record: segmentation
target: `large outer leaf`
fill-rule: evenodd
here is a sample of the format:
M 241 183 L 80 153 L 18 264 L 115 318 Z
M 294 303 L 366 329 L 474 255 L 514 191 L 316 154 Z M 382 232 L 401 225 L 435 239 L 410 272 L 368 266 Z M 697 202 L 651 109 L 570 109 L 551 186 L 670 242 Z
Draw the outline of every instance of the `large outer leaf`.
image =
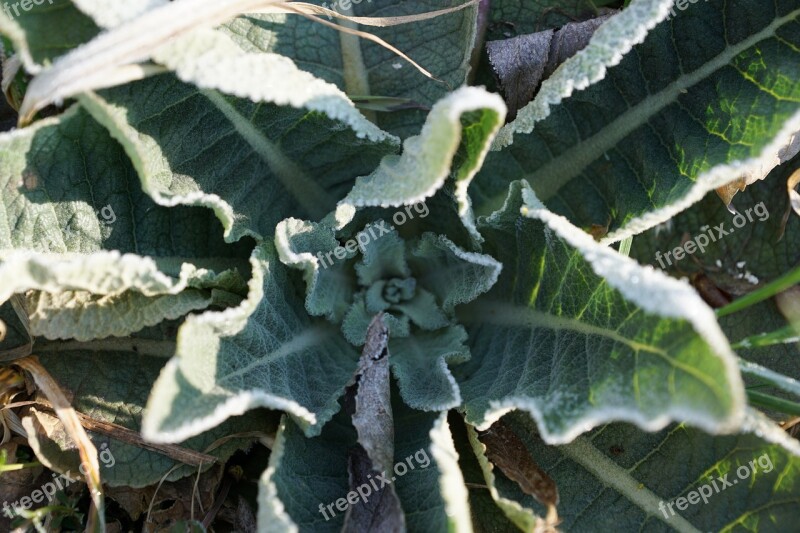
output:
M 33 291 L 25 295 L 25 309 L 29 315 L 31 334 L 49 339 L 71 338 L 81 342 L 111 336 L 121 337 L 167 320 L 179 318 L 191 311 L 201 310 L 209 306 L 212 301 L 209 291 L 187 289 L 175 295 L 146 296 L 136 291 L 126 291 L 118 295 L 96 295 L 86 291 L 60 291 L 56 293 Z
M 152 440 L 162 442 L 179 441 L 213 427 L 229 417 L 259 406 L 286 410 L 309 435 L 318 434 L 323 426 L 339 409 L 337 401 L 355 370 L 358 355 L 340 334 L 337 328 L 324 320 L 310 318 L 304 309 L 302 299 L 271 244 L 256 247 L 252 257 L 253 271 L 248 298 L 238 308 L 190 316 L 180 329 L 175 356 L 163 370 L 153 389 L 143 423 L 143 435 Z
M 245 290 L 242 275 L 248 274 L 247 244 L 226 245 L 221 238 L 222 227 L 209 210 L 181 207 L 169 210 L 156 205 L 143 193 L 135 173 L 121 146 L 83 110 L 75 106 L 60 117 L 41 121 L 33 127 L 0 135 L 0 186 L 3 190 L 0 213 L 0 302 L 17 293 L 33 289 L 50 292 L 73 291 L 71 295 L 30 296 L 29 312 L 37 316 L 32 323 L 34 334 L 55 338 L 73 337 L 84 340 L 111 335 L 123 335 L 206 306 L 211 302 L 209 288 L 219 288 L 236 292 Z M 107 312 L 107 318 L 97 322 L 86 315 L 90 307 Z M 43 299 L 61 299 L 60 306 L 42 305 Z
M 752 184 L 744 191 L 737 194 L 732 203 L 742 215 L 737 216 L 729 212 L 715 192 L 708 193 L 704 199 L 667 222 L 633 238 L 631 255 L 642 263 L 649 263 L 655 268 L 665 267 L 665 271 L 676 277 L 697 275 L 734 297 L 741 296 L 772 280 L 795 267 L 800 261 L 800 218 L 787 210 L 786 181 L 800 161 L 799 156 L 775 169 L 763 181 Z M 720 325 L 732 343 L 760 334 L 776 331 L 786 326 L 787 321 L 780 313 L 773 301 L 766 301 L 744 310 L 721 318 Z M 791 343 L 752 348 L 738 347 L 736 352 L 743 358 L 796 379 L 800 378 L 800 367 L 798 363 L 798 343 Z M 677 262 L 671 255 L 669 263 L 663 255 L 681 245 L 685 239 L 709 243 L 702 250 L 696 247 L 694 252 Z M 720 237 L 716 228 L 720 224 L 724 224 L 722 229 L 730 234 Z M 702 239 L 710 232 L 716 240 Z M 749 209 L 752 222 L 746 218 Z
M 800 129 L 800 83 L 795 75 L 800 64 L 800 27 L 796 21 L 800 13 L 795 2 L 783 0 L 766 5 L 757 1 L 738 2 L 735 7 L 720 0 L 697 3 L 654 29 L 613 68 L 600 68 L 594 53 L 617 51 L 603 46 L 626 31 L 615 27 L 649 2 L 635 2 L 600 28 L 589 46 L 562 66 L 543 86 L 541 92 L 497 138 L 504 151 L 488 156 L 484 172 L 477 177 L 474 198 L 481 213 L 497 207 L 504 197 L 507 184 L 514 179 L 526 178 L 549 207 L 581 226 L 610 225 L 609 242 L 658 224 L 701 198 L 704 193 L 743 174 L 765 175 L 779 160 L 778 152 L 790 142 L 790 135 Z M 573 94 L 572 87 L 583 88 L 602 77 L 597 83 Z M 658 11 L 663 17 L 668 2 L 662 2 Z M 584 73 L 577 81 L 570 73 Z
M 196 204 L 213 207 L 224 224 L 228 241 L 249 234 L 261 239 L 272 236 L 276 223 L 288 216 L 321 218 L 350 187 L 350 180 L 374 167 L 382 156 L 396 148 L 393 139 L 373 128 L 355 130 L 317 110 L 299 109 L 227 97 L 213 90 L 200 91 L 168 74 L 82 98 L 96 119 L 103 123 L 126 148 L 148 193 L 161 205 Z M 268 75 L 262 83 L 270 84 Z
M 595 425 L 614 420 L 631 421 L 650 431 L 662 428 L 671 420 L 687 421 L 714 432 L 729 430 L 739 423 L 744 403 L 743 388 L 734 357 L 712 313 L 689 286 L 645 267 L 593 241 L 588 235 L 542 207 L 524 183 L 515 183 L 503 209 L 478 225 L 493 249 L 486 249 L 505 266 L 494 289 L 458 315 L 462 324 L 467 325 L 471 340 L 472 361 L 453 369 L 459 378 L 468 420 L 483 429 L 510 409 L 524 409 L 535 416 L 548 443 L 566 442 Z
M 352 96 L 374 95 L 406 98 L 423 105 L 431 106 L 449 91 L 466 83 L 476 30 L 477 5 L 428 20 L 384 28 L 360 26 L 360 30 L 375 34 L 400 49 L 443 82 L 428 79 L 396 54 L 370 41 L 341 33 L 298 16 L 284 15 L 239 17 L 224 27 L 244 49 L 274 52 L 292 58 L 299 67 L 339 87 Z M 465 4 L 465 0 L 370 0 L 352 4 L 352 14 L 362 17 L 384 17 L 413 15 Z M 378 124 L 383 128 L 403 136 L 416 133 L 426 116 L 423 111 L 405 111 L 400 113 L 380 114 Z M 338 11 L 346 14 L 345 3 L 338 3 Z M 314 1 L 318 6 L 324 2 Z
M 399 141 L 365 119 L 338 88 L 296 68 L 290 59 L 276 54 L 242 49 L 226 33 L 206 28 L 183 27 L 180 15 L 195 6 L 202 10 L 221 11 L 211 2 L 173 2 L 148 11 L 146 4 L 109 12 L 105 5 L 87 0 L 82 7 L 100 19 L 107 15 L 106 25 L 140 11 L 144 12 L 65 55 L 35 77 L 28 88 L 22 114 L 35 110 L 41 102 L 57 101 L 99 86 L 118 83 L 119 69 L 149 58 L 175 70 L 178 78 L 193 84 L 187 86 L 170 74 L 118 87 L 100 95 L 84 94 L 81 98 L 87 109 L 123 144 L 140 176 L 145 190 L 160 205 L 202 205 L 215 209 L 231 241 L 247 234 L 268 239 L 280 219 L 293 215 L 322 218 L 349 189 L 351 179 L 372 170 L 383 155 L 396 151 Z M 189 13 L 202 22 L 202 14 Z
M 337 87 L 298 69 L 288 57 L 273 53 L 245 51 L 224 33 L 207 27 L 215 22 L 235 15 L 237 10 L 255 6 L 260 3 L 245 0 L 224 4 L 203 0 L 183 0 L 173 3 L 166 3 L 105 32 L 57 61 L 54 65 L 37 75 L 28 90 L 20 114 L 24 116 L 45 104 L 98 88 L 114 86 L 131 79 L 123 71 L 127 68 L 137 69 L 136 63 L 150 59 L 175 72 L 178 78 L 203 89 L 214 89 L 258 102 L 265 102 L 322 112 L 346 124 L 362 136 L 375 140 L 384 140 L 390 137 L 364 118 Z M 99 9 L 101 13 L 107 14 L 106 9 Z
M 78 411 L 100 422 L 112 423 L 137 431 L 140 427 L 143 408 L 153 382 L 166 361 L 164 357 L 143 354 L 137 352 L 155 343 L 174 345 L 174 339 L 163 338 L 159 340 L 134 339 L 106 347 L 98 343 L 74 343 L 70 345 L 51 345 L 39 355 L 43 364 L 69 395 L 73 407 Z M 196 472 L 196 467 L 182 466 L 165 455 L 147 450 L 101 433 L 88 432 L 97 449 L 106 444 L 113 459 L 108 458 L 100 465 L 103 482 L 113 486 L 143 487 L 157 483 L 174 466 L 178 466 L 166 479 L 175 480 Z M 69 470 L 77 474 L 80 461 L 74 442 L 61 431 L 52 436 L 53 441 L 41 435 L 28 435 L 37 441 L 37 454 L 50 468 L 63 473 Z M 184 442 L 181 446 L 202 452 L 217 440 L 237 433 L 259 431 L 266 432 L 269 425 L 267 415 L 263 412 L 249 414 L 229 420 L 210 431 Z M 238 449 L 248 445 L 253 440 L 251 436 L 231 439 L 208 453 L 224 461 Z
M 658 433 L 644 433 L 629 425 L 618 424 L 603 426 L 565 446 L 548 446 L 538 437 L 532 420 L 520 414 L 507 415 L 502 420 L 525 441 L 528 450 L 540 465 L 557 483 L 560 496 L 558 511 L 562 530 L 592 532 L 613 531 L 789 531 L 796 520 L 796 510 L 800 500 L 800 488 L 796 481 L 800 471 L 800 445 L 757 413 L 750 412 L 744 431 L 738 435 L 713 437 L 683 425 L 670 427 Z M 542 516 L 545 509 L 530 497 L 524 495 L 514 483 L 495 470 L 485 470 L 486 480 L 495 494 L 520 512 Z M 713 493 L 705 502 L 697 496 L 697 504 L 686 504 L 684 511 L 672 506 L 676 513 L 672 515 L 666 505 L 697 490 L 705 484 Z M 726 475 L 731 485 L 716 493 L 711 478 L 720 489 L 723 484 L 716 478 Z M 742 466 L 750 473 L 740 479 L 736 471 Z M 660 501 L 664 503 L 664 512 L 659 507 Z

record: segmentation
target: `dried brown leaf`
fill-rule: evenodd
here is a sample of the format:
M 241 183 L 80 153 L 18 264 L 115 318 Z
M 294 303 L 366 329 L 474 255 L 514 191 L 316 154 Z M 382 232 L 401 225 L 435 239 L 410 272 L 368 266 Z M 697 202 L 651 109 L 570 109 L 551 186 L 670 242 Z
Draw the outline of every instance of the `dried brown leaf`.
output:
M 348 507 L 343 528 L 343 533 L 397 533 L 405 531 L 405 517 L 393 485 L 389 484 L 380 488 L 362 500 Z M 358 487 L 378 485 L 374 477 L 376 473 L 368 456 L 361 445 L 351 449 L 348 459 L 348 471 L 351 490 L 357 491 Z
M 741 191 L 744 191 L 747 185 L 747 180 L 743 176 L 733 181 L 716 189 L 716 192 L 725 205 L 730 211 L 735 212 L 731 207 L 732 200 L 737 193 Z
M 505 476 L 516 482 L 525 493 L 532 496 L 541 503 L 549 507 L 557 506 L 559 499 L 557 487 L 554 481 L 549 476 L 536 462 L 519 436 L 500 420 L 490 427 L 487 431 L 479 433 L 479 440 L 486 448 L 486 455 L 489 460 L 502 471 Z
M 549 30 L 487 43 L 487 49 L 490 61 L 500 83 L 508 109 L 508 121 L 513 120 L 519 110 L 532 100 L 543 80 L 547 78 L 564 62 L 586 46 L 597 28 L 616 12 L 612 12 L 586 21 L 569 23 L 558 30 Z
M 372 321 L 367 332 L 366 341 L 355 377 L 355 384 L 350 393 L 355 395 L 355 410 L 352 420 L 358 434 L 358 442 L 363 446 L 373 465 L 379 472 L 392 470 L 394 458 L 394 428 L 390 394 L 390 376 L 388 342 L 388 328 L 384 323 L 382 314 L 378 314 Z
M 56 414 L 63 424 L 65 429 L 77 446 L 82 463 L 88 468 L 85 477 L 89 490 L 91 502 L 87 526 L 87 531 L 96 531 L 101 532 L 105 530 L 105 511 L 103 491 L 100 474 L 97 450 L 81 425 L 77 415 L 58 384 L 42 365 L 36 356 L 30 356 L 14 361 L 14 365 L 24 370 L 31 375 L 37 387 L 49 400 L 52 404 Z
M 393 471 L 394 451 L 394 426 L 391 406 L 389 352 L 388 347 L 389 331 L 383 319 L 383 313 L 379 313 L 372 320 L 367 331 L 365 344 L 352 384 L 347 390 L 345 404 L 358 435 L 358 444 L 351 449 L 348 459 L 349 482 L 351 490 L 363 495 L 361 501 L 348 507 L 343 532 L 399 532 L 405 530 L 405 519 L 399 500 L 391 484 L 385 485 L 383 481 L 378 482 L 380 475 L 388 476 Z

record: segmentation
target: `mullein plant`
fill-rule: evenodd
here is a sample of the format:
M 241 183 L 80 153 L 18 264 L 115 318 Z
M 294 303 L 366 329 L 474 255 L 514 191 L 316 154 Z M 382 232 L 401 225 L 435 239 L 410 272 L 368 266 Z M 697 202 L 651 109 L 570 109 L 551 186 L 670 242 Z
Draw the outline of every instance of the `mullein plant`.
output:
M 362 531 L 366 521 L 408 531 L 537 530 L 788 530 L 800 502 L 800 444 L 779 425 L 800 413 L 797 354 L 798 219 L 786 206 L 786 179 L 796 165 L 800 111 L 800 11 L 795 1 L 709 0 L 675 12 L 671 0 L 634 0 L 604 22 L 584 47 L 548 76 L 510 122 L 484 53 L 486 39 L 505 40 L 552 29 L 599 13 L 589 1 L 565 8 L 557 2 L 373 0 L 330 11 L 317 2 L 246 0 L 56 0 L 13 18 L 0 14 L 5 55 L 4 92 L 21 95 L 18 129 L 0 134 L 0 315 L 6 330 L 0 351 L 8 362 L 32 352 L 70 395 L 75 410 L 140 432 L 146 440 L 209 453 L 222 461 L 251 444 L 253 432 L 270 433 L 271 454 L 257 494 L 259 531 Z M 734 216 L 713 191 L 733 182 L 750 185 L 729 206 L 746 208 L 763 198 L 775 215 L 710 245 L 704 254 L 664 272 L 651 266 L 655 252 L 681 246 L 683 234 Z M 187 476 L 196 469 L 133 443 L 90 431 L 94 445 L 112 450 L 117 464 L 101 473 L 106 486 L 142 487 Z M 70 440 L 36 429 L 46 414 L 34 412 L 21 419 L 29 442 L 43 463 L 62 473 L 80 461 Z M 672 505 L 720 477 L 732 477 L 743 464 L 753 468 L 741 482 L 692 505 Z M 355 503 L 358 488 L 393 472 L 396 479 Z M 377 323 L 385 329 L 382 349 L 369 349 Z M 431 464 L 398 472 L 422 451 Z M 750 283 L 735 270 L 742 261 L 759 282 Z M 99 215 L 106 206 L 115 214 L 113 225 Z M 757 468 L 765 455 L 773 469 Z

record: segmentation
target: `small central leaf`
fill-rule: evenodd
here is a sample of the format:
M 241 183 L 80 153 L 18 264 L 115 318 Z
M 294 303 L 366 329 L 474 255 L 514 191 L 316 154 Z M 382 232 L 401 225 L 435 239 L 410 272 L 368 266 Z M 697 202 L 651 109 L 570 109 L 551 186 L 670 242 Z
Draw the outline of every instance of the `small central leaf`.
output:
M 391 303 L 399 303 L 410 299 L 414 294 L 416 285 L 416 281 L 412 278 L 402 279 L 394 278 L 385 285 L 383 292 L 383 296 L 385 300 Z

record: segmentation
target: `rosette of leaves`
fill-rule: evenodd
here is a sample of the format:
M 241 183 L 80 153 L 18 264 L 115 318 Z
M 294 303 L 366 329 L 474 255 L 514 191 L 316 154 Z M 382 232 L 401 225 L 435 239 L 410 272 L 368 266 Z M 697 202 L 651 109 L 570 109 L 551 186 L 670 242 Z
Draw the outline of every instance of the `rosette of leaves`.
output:
M 467 334 L 456 318 L 456 306 L 469 303 L 490 289 L 498 278 L 502 265 L 488 255 L 465 251 L 444 236 L 429 232 L 403 239 L 396 228 L 381 219 L 369 224 L 356 233 L 338 232 L 324 222 L 319 224 L 290 219 L 278 224 L 276 240 L 282 262 L 304 270 L 307 287 L 305 306 L 309 314 L 324 317 L 341 327 L 341 334 L 354 346 L 364 345 L 368 326 L 374 316 L 383 313 L 390 332 L 389 348 L 391 364 L 405 402 L 415 409 L 439 411 L 455 407 L 461 403 L 461 396 L 447 365 L 468 360 Z M 353 244 L 344 249 L 339 246 L 339 240 Z
M 431 460 L 396 478 L 395 488 L 409 531 L 546 528 L 546 506 L 498 465 L 536 463 L 558 487 L 558 512 L 566 529 L 605 530 L 619 519 L 627 529 L 765 529 L 778 526 L 798 501 L 800 446 L 773 422 L 752 409 L 740 368 L 796 399 L 796 367 L 746 351 L 749 360 L 771 366 L 754 369 L 736 356 L 725 334 L 741 333 L 730 317 L 722 322 L 691 286 L 629 258 L 608 245 L 658 225 L 729 181 L 760 178 L 797 151 L 790 137 L 800 129 L 800 27 L 796 2 L 696 2 L 667 21 L 671 0 L 635 0 L 599 27 L 584 49 L 555 69 L 508 124 L 501 97 L 468 84 L 471 59 L 480 60 L 482 20 L 529 34 L 593 13 L 591 2 L 577 2 L 572 10 L 548 1 L 499 0 L 409 22 L 436 7 L 425 1 L 375 0 L 349 6 L 345 25 L 373 31 L 428 70 L 430 78 L 378 43 L 298 15 L 302 3 L 198 0 L 156 1 L 55 0 L 52 7 L 0 18 L 0 29 L 18 68 L 13 90 L 29 125 L 0 135 L 0 312 L 9 329 L 2 353 L 17 356 L 30 343 L 82 412 L 138 430 L 148 439 L 202 449 L 219 437 L 271 425 L 250 411 L 261 406 L 283 413 L 258 496 L 260 530 L 342 530 L 344 513 L 323 517 L 318 506 L 343 499 L 353 489 L 347 454 L 360 438 L 343 404 L 358 364 L 360 346 L 373 315 L 383 313 L 388 323 L 395 462 L 402 463 L 424 450 Z M 714 472 L 722 476 L 767 452 L 775 469 L 752 477 L 752 492 L 743 483 L 679 518 L 661 515 L 657 502 L 683 496 Z M 140 487 L 155 482 L 175 464 L 130 446 L 110 483 Z M 71 443 L 30 433 L 40 459 L 58 471 L 75 468 Z M 506 424 L 522 444 L 503 462 L 481 437 L 496 423 Z M 422 205 L 431 213 L 389 230 L 393 213 Z M 393 112 L 355 107 L 388 97 L 414 109 Z M 769 301 L 765 328 L 785 325 Z M 248 443 L 233 441 L 215 453 L 222 459 Z M 99 213 L 106 204 L 117 214 L 111 225 Z M 643 234 L 641 250 L 658 241 L 658 234 Z M 796 225 L 787 224 L 785 242 L 795 242 Z M 787 252 L 780 265 L 792 269 L 796 257 Z M 89 368 L 98 370 L 90 386 L 83 382 Z

